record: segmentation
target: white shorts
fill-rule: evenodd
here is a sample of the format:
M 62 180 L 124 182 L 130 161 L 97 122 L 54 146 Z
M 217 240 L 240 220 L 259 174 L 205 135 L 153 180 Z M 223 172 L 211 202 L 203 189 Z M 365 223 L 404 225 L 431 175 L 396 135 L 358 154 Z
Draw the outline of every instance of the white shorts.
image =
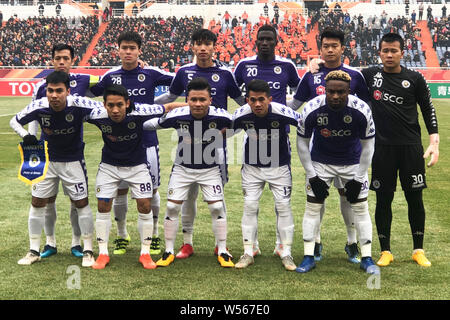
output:
M 159 146 L 154 146 L 146 148 L 147 163 L 149 168 L 152 181 L 153 189 L 158 189 L 160 186 L 160 173 L 159 150 Z M 119 185 L 119 190 L 126 189 L 129 187 L 128 183 L 124 181 L 122 181 Z
M 56 162 L 50 161 L 45 179 L 42 181 L 32 186 L 32 196 L 45 199 L 54 196 L 58 193 L 59 183 L 61 181 L 63 188 L 64 194 L 68 196 L 75 201 L 83 199 L 88 197 L 88 185 L 86 169 L 84 160 L 68 162 Z
M 264 189 L 266 181 L 269 185 L 269 187 L 273 194 L 274 200 L 290 199 L 292 187 L 292 179 L 290 167 L 286 165 L 279 167 L 258 167 L 246 164 L 243 164 L 241 171 L 243 192 L 245 200 L 254 200 L 259 201 Z
M 100 163 L 96 180 L 96 197 L 102 199 L 108 199 L 115 198 L 121 182 L 127 183 L 131 190 L 131 197 L 139 199 L 144 198 L 152 198 L 153 192 L 152 180 L 148 168 L 146 164 L 142 164 L 135 166 L 127 167 L 115 166 L 104 163 Z
M 319 178 L 326 182 L 329 187 L 333 180 L 336 187 L 344 188 L 345 184 L 349 181 L 353 179 L 356 171 L 359 166 L 358 164 L 352 165 L 329 165 L 313 161 L 312 163 L 316 173 Z M 363 185 L 360 193 L 358 199 L 368 198 L 369 188 L 368 174 L 366 172 L 364 179 Z M 308 181 L 306 181 L 306 191 L 307 195 L 314 197 L 314 194 Z
M 220 170 L 218 166 L 212 168 L 202 169 L 192 169 L 179 165 L 175 164 L 172 169 L 168 187 L 167 199 L 172 200 L 183 201 L 188 199 L 189 188 L 190 188 L 192 184 L 198 184 L 203 192 L 203 201 L 214 201 L 223 200 L 224 197 L 222 180 Z

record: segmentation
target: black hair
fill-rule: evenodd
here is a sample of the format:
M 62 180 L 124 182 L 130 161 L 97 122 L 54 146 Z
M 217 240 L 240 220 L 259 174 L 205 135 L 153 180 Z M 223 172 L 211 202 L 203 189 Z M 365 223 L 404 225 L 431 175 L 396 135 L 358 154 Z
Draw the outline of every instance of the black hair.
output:
M 63 43 L 59 43 L 59 44 L 54 45 L 52 49 L 52 58 L 54 58 L 55 54 L 56 51 L 67 50 L 71 51 L 70 52 L 71 59 L 74 59 L 74 48 L 71 46 L 67 44 Z
M 208 41 L 212 41 L 215 46 L 217 40 L 217 36 L 211 31 L 207 29 L 198 29 L 192 34 L 191 38 L 192 44 L 196 43 L 197 42 Z
M 381 52 L 381 48 L 382 42 L 392 43 L 398 41 L 400 44 L 400 48 L 402 52 L 404 49 L 404 41 L 403 39 L 399 34 L 395 33 L 388 33 L 383 35 L 379 42 L 379 49 Z
M 207 80 L 205 78 L 201 77 L 196 77 L 188 83 L 186 90 L 187 95 L 192 90 L 207 90 L 210 96 L 211 96 L 211 87 Z
M 274 34 L 274 38 L 277 43 L 277 32 L 275 28 L 273 26 L 269 25 L 264 25 L 260 27 L 257 32 L 257 39 L 259 34 L 259 33 L 263 31 L 269 31 L 273 33 Z
M 66 89 L 69 89 L 70 87 L 70 81 L 69 74 L 65 73 L 67 72 L 59 71 L 53 71 L 53 72 L 49 74 L 46 78 L 46 84 L 57 84 L 62 83 L 65 85 Z
M 120 34 L 118 39 L 117 41 L 120 48 L 121 41 L 122 42 L 123 41 L 135 42 L 138 46 L 139 50 L 141 48 L 142 44 L 142 38 L 139 33 L 132 31 L 127 31 Z
M 270 88 L 269 85 L 266 81 L 259 79 L 252 79 L 248 84 L 246 90 L 246 95 L 248 96 L 250 91 L 257 92 L 262 92 L 266 93 L 266 94 L 269 98 L 271 94 L 270 92 Z
M 113 95 L 119 96 L 123 97 L 126 101 L 130 100 L 130 106 L 127 110 L 127 114 L 134 110 L 134 104 L 130 99 L 129 96 L 128 91 L 124 86 L 115 84 L 111 84 L 104 90 L 103 97 L 104 102 L 106 102 L 108 96 Z
M 320 39 L 321 44 L 324 38 L 339 39 L 341 46 L 343 46 L 345 42 L 345 37 L 344 33 L 340 30 L 327 27 L 328 28 L 325 28 L 321 34 Z

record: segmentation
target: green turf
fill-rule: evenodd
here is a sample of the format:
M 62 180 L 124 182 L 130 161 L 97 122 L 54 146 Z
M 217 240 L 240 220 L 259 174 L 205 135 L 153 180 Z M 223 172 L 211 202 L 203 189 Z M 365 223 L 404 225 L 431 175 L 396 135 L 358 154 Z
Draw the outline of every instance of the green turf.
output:
M 383 268 L 378 289 L 371 289 L 367 287 L 368 276 L 355 265 L 348 263 L 344 251 L 346 239 L 345 227 L 340 213 L 337 192 L 332 190 L 327 201 L 327 208 L 322 227 L 323 259 L 312 272 L 305 274 L 284 271 L 279 258 L 272 256 L 275 240 L 275 219 L 272 196 L 266 187 L 260 206 L 259 237 L 262 255 L 256 258 L 254 265 L 244 270 L 221 268 L 213 254 L 214 240 L 211 229 L 211 220 L 206 206 L 199 197 L 199 209 L 195 225 L 194 243 L 195 253 L 190 259 L 176 261 L 168 268 L 144 270 L 137 261 L 140 249 L 136 205 L 130 200 L 128 219 L 128 227 L 132 240 L 129 251 L 123 256 L 112 256 L 110 265 L 103 271 L 81 268 L 81 260 L 70 256 L 71 230 L 68 216 L 69 200 L 60 193 L 57 200 L 58 219 L 56 229 L 56 237 L 59 251 L 57 255 L 30 266 L 18 266 L 17 261 L 28 251 L 28 233 L 27 222 L 30 203 L 30 188 L 16 178 L 20 156 L 16 145 L 20 140 L 9 127 L 10 114 L 17 112 L 28 103 L 29 98 L 0 98 L 0 172 L 2 179 L 0 186 L 0 299 L 212 299 L 261 299 L 265 300 L 344 299 L 450 299 L 450 264 L 450 202 L 448 194 L 450 190 L 450 131 L 447 125 L 450 121 L 450 100 L 435 100 L 441 140 L 439 164 L 427 171 L 428 188 L 424 192 L 424 201 L 427 214 L 425 240 L 425 249 L 433 266 L 426 269 L 418 266 L 411 260 L 412 244 L 407 215 L 407 210 L 402 192 L 397 192 L 393 204 L 392 245 L 395 261 L 390 267 Z M 224 189 L 228 211 L 228 245 L 236 261 L 242 253 L 241 222 L 243 199 L 240 183 L 240 165 L 235 162 L 229 166 L 230 181 Z M 295 235 L 293 254 L 296 264 L 300 263 L 303 255 L 303 244 L 301 238 L 301 224 L 305 202 L 304 183 L 304 171 L 301 166 L 293 144 L 293 181 L 292 206 L 295 217 Z M 90 191 L 90 205 L 96 214 L 95 177 L 102 146 L 99 129 L 87 123 L 85 127 L 86 154 Z M 163 236 L 162 220 L 166 203 L 166 191 L 171 164 L 171 153 L 175 145 L 173 130 L 159 131 L 161 158 L 161 196 L 160 235 Z M 369 197 L 374 233 L 373 254 L 378 259 L 379 246 L 373 216 L 375 201 L 373 191 Z M 71 266 L 80 266 L 80 289 L 71 289 Z M 114 221 L 110 239 L 110 252 L 116 229 Z M 182 244 L 182 233 L 178 232 L 176 247 Z M 295 130 L 291 130 L 291 141 L 295 142 Z M 428 145 L 427 136 L 423 143 Z M 43 234 L 42 245 L 46 242 Z

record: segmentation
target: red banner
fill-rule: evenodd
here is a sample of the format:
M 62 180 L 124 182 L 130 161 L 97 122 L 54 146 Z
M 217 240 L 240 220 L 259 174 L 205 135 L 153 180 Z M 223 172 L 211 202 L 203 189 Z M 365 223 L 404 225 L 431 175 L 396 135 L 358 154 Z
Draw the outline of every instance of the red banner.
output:
M 17 97 L 26 96 L 31 96 L 37 83 L 41 80 L 40 79 L 30 80 L 18 80 L 10 79 L 4 80 L 0 79 L 0 96 L 19 96 Z

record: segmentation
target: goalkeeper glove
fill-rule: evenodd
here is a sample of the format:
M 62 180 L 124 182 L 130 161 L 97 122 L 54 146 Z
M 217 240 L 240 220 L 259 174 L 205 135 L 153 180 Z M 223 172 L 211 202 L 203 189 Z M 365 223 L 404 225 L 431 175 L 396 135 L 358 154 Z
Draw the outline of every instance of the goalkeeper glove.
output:
M 38 140 L 37 140 L 36 136 L 29 134 L 23 137 L 23 146 L 37 145 L 38 144 Z
M 317 176 L 313 177 L 315 178 L 310 178 L 309 181 L 310 184 L 316 199 L 321 202 L 324 201 L 329 194 L 328 191 L 329 187 L 326 183 L 326 182 L 321 179 Z
M 354 203 L 357 202 L 358 198 L 359 195 L 362 187 L 362 183 L 352 179 L 345 184 L 345 195 L 347 199 L 350 203 Z

